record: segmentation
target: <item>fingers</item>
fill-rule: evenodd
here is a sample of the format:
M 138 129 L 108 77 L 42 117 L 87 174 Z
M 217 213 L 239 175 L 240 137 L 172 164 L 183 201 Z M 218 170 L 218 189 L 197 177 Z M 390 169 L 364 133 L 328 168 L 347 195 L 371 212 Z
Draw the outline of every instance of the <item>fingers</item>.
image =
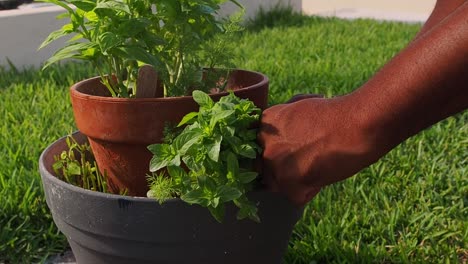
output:
M 298 206 L 304 206 L 314 197 L 318 194 L 321 188 L 306 182 L 306 179 L 299 176 L 302 175 L 294 161 L 296 160 L 287 150 L 287 146 L 283 144 L 277 144 L 272 148 L 266 149 L 263 154 L 263 182 L 270 191 L 282 193 L 294 204 Z
M 278 191 L 286 195 L 289 200 L 294 204 L 298 206 L 305 206 L 309 202 L 320 192 L 321 188 L 309 185 L 301 181 L 293 181 L 289 180 L 294 176 L 286 176 L 285 182 L 280 180 L 282 179 L 278 179 L 279 181 L 275 183 Z
M 291 138 L 285 137 L 283 133 L 287 132 L 289 125 L 285 120 L 289 119 L 282 113 L 292 110 L 288 109 L 294 105 L 290 104 L 281 104 L 266 109 L 262 114 L 260 130 L 258 136 L 258 142 L 263 149 L 262 158 L 258 171 L 262 173 L 262 182 L 271 192 L 279 192 L 283 194 L 294 204 L 298 206 L 303 206 L 309 202 L 313 197 L 319 193 L 320 189 L 307 183 L 303 177 L 304 171 L 300 164 L 298 157 L 294 155 L 294 147 Z M 296 102 L 304 99 L 315 98 L 321 98 L 324 96 L 313 94 L 301 94 L 293 97 L 288 103 Z

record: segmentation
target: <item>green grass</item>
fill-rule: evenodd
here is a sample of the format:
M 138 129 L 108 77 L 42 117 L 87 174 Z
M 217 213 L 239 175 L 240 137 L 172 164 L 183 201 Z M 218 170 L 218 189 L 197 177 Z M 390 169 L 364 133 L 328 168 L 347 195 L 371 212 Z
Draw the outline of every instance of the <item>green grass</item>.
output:
M 412 138 L 395 149 L 374 165 L 354 177 L 325 189 L 306 208 L 302 219 L 295 228 L 285 262 L 289 264 L 300 263 L 461 263 L 468 260 L 468 176 L 468 113 L 465 112 L 442 122 Z M 37 165 L 39 154 L 51 142 L 73 130 L 74 126 L 67 89 L 73 82 L 94 74 L 86 65 L 72 64 L 55 68 L 43 73 L 33 70 L 22 72 L 0 70 L 0 116 L 4 119 L 0 126 L 0 262 L 15 263 L 39 262 L 51 254 L 58 253 L 66 247 L 66 241 L 53 224 L 43 196 Z M 349 92 L 358 87 L 411 40 L 420 26 L 397 23 L 384 23 L 366 20 L 346 21 L 334 19 L 294 18 L 293 23 L 273 23 L 267 16 L 258 21 L 235 42 L 239 67 L 262 72 L 269 76 L 271 83 L 270 104 L 282 103 L 294 94 L 310 92 L 335 96 Z

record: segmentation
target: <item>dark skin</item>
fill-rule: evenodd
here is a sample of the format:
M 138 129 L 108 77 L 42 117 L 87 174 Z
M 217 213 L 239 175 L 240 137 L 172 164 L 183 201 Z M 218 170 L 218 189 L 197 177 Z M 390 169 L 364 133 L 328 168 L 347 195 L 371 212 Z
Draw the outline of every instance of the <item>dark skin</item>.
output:
M 325 186 L 348 178 L 374 163 L 391 150 L 408 138 L 444 119 L 468 108 L 468 1 L 450 0 L 438 0 L 432 14 L 414 40 L 379 71 L 366 83 L 350 94 L 329 99 L 319 98 L 312 95 L 302 95 L 294 97 L 289 103 L 273 106 L 263 112 L 259 140 L 264 149 L 263 156 L 263 169 L 264 181 L 271 190 L 283 193 L 294 203 L 301 206 L 306 204 Z

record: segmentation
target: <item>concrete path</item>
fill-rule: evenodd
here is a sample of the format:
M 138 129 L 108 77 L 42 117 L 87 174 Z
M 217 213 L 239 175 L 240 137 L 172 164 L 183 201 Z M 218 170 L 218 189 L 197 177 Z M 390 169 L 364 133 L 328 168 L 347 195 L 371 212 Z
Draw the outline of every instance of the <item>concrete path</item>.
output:
M 436 0 L 416 0 L 412 1 L 404 0 L 394 0 L 390 1 L 386 0 L 302 0 L 302 9 L 304 13 L 325 16 L 334 16 L 347 19 L 364 18 L 368 18 L 380 20 L 387 20 L 407 22 L 423 22 L 427 20 L 435 4 Z
M 428 19 L 429 14 L 416 13 L 404 12 L 391 12 L 387 11 L 364 8 L 344 8 L 331 11 L 326 11 L 315 13 L 315 15 L 327 17 L 336 17 L 346 19 L 354 19 L 365 18 L 378 20 L 385 21 L 396 21 L 410 23 L 423 23 Z

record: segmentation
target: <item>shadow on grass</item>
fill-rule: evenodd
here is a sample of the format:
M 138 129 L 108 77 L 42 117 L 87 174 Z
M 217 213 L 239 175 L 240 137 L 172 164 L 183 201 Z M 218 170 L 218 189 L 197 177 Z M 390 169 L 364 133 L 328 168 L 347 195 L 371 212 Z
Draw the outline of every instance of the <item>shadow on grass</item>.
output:
M 267 10 L 261 7 L 254 16 L 246 21 L 245 26 L 246 30 L 250 32 L 257 32 L 267 28 L 272 28 L 279 27 L 283 28 L 294 27 L 300 27 L 313 22 L 324 21 L 328 19 L 314 16 L 310 16 L 304 15 L 294 10 L 292 6 L 288 6 L 280 3 L 278 3 L 274 6 L 271 9 Z
M 30 84 L 39 85 L 45 83 L 68 86 L 77 81 L 97 75 L 94 71 L 94 67 L 82 62 L 68 62 L 64 63 L 59 63 L 44 70 L 39 69 L 41 68 L 29 67 L 20 69 L 11 63 L 9 63 L 9 68 L 0 66 L 0 91 L 16 86 L 18 84 L 26 85 Z M 36 87 L 39 91 L 42 87 Z

